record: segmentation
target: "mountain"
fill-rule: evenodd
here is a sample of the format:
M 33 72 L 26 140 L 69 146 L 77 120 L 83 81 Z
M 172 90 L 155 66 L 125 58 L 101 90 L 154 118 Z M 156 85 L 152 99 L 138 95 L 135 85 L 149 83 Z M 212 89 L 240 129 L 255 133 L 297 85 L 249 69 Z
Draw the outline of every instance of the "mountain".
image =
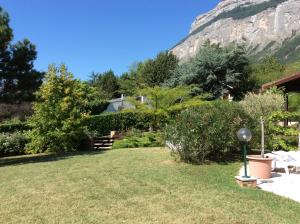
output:
M 257 60 L 261 59 L 268 55 L 273 55 L 285 62 L 291 62 L 300 59 L 300 0 L 222 0 L 213 10 L 203 15 L 198 16 L 192 24 L 189 34 L 181 41 L 170 50 L 182 61 L 194 56 L 205 41 L 209 39 L 213 43 L 220 43 L 223 47 L 232 43 L 244 44 L 247 48 L 250 55 Z

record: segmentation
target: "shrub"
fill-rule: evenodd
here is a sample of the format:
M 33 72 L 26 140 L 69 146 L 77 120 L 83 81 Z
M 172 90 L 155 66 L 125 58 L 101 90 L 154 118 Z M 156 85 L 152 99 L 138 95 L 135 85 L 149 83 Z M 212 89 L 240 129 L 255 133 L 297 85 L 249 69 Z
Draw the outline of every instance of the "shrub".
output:
M 250 116 L 259 121 L 261 116 L 265 118 L 269 116 L 272 112 L 277 111 L 279 111 L 283 109 L 284 100 L 283 95 L 279 92 L 280 93 L 273 92 L 277 90 L 270 90 L 263 94 L 248 93 L 245 97 L 243 101 L 239 102 L 243 108 Z
M 252 128 L 253 124 L 252 120 L 237 103 L 221 101 L 215 101 L 196 108 L 190 108 L 180 113 L 173 122 L 168 125 L 165 131 L 165 139 L 173 144 L 177 146 L 177 150 L 173 150 L 173 154 L 179 156 L 182 161 L 198 164 L 204 163 L 207 160 L 220 162 L 232 159 L 232 156 L 239 151 L 239 143 L 236 136 L 236 132 L 242 127 Z
M 280 111 L 282 112 L 274 112 L 268 119 L 269 123 L 270 135 L 270 147 L 274 150 L 283 150 L 287 151 L 296 150 L 298 149 L 299 133 L 298 125 L 296 125 L 285 127 L 282 125 L 284 120 L 286 120 L 286 119 L 290 121 L 299 122 L 300 120 L 300 112 L 284 112 Z
M 67 71 L 66 67 L 63 64 L 59 69 L 53 66 L 49 67 L 49 70 L 41 87 L 37 93 L 38 100 L 34 104 L 34 115 L 29 119 L 29 123 L 33 128 L 27 134 L 31 141 L 26 146 L 27 152 L 34 153 L 38 153 L 46 151 L 52 152 L 69 151 L 73 151 L 77 150 L 80 139 L 84 134 L 85 128 L 82 122 L 84 117 L 86 117 L 86 113 L 83 108 L 86 104 L 89 87 L 85 84 L 73 78 L 73 75 Z
M 162 127 L 166 124 L 168 120 L 168 114 L 162 111 L 147 111 L 142 112 L 136 111 L 123 111 L 116 113 L 108 113 L 96 116 L 90 116 L 85 119 L 85 123 L 88 128 L 89 132 L 97 136 L 103 136 L 107 135 L 112 131 L 125 131 L 133 128 L 141 130 L 147 130 L 151 127 L 154 129 L 158 129 Z
M 109 105 L 109 102 L 107 101 L 98 100 L 94 100 L 92 101 L 87 103 L 85 110 L 90 111 L 91 116 L 92 115 L 98 115 L 105 111 L 106 110 L 108 105 Z
M 165 111 L 161 110 L 135 110 L 131 110 L 123 111 L 116 113 L 106 113 L 99 115 L 87 117 L 84 122 L 87 127 L 90 134 L 97 136 L 102 136 L 109 135 L 111 131 L 127 131 L 133 128 L 140 130 L 149 130 L 150 128 L 154 130 L 159 130 L 165 127 L 166 124 L 183 110 L 194 107 L 198 107 L 207 103 L 200 100 L 192 100 L 192 99 L 181 104 L 177 104 L 171 107 Z
M 273 130 L 270 129 L 270 123 L 267 121 L 269 116 L 274 112 L 278 111 L 282 111 L 284 100 L 283 96 L 281 92 L 275 89 L 271 89 L 263 94 L 248 93 L 245 97 L 246 98 L 242 101 L 240 103 L 245 112 L 256 121 L 255 129 L 258 131 L 261 129 L 261 123 L 263 120 L 264 128 L 264 133 L 261 133 L 261 135 L 265 135 L 267 136 L 272 135 Z M 266 141 L 266 145 L 271 148 L 272 143 L 270 142 L 271 138 L 266 137 L 268 138 L 264 138 Z M 263 144 L 264 143 L 261 143 L 261 148 Z
M 130 148 L 149 147 L 155 147 L 164 146 L 163 141 L 160 132 L 146 132 L 144 133 L 138 130 L 133 130 L 126 134 L 126 135 L 123 139 L 115 141 L 113 145 L 113 149 Z
M 25 149 L 25 145 L 28 141 L 26 137 L 20 132 L 17 132 L 13 133 L 0 133 L 0 156 L 8 156 L 24 154 L 25 152 L 24 147 Z
M 0 132 L 5 132 L 3 133 L 9 132 L 22 131 L 31 129 L 30 128 L 30 126 L 25 122 L 21 122 L 20 120 L 14 119 L 12 120 L 11 120 L 4 122 L 0 124 Z
M 191 99 L 182 103 L 171 106 L 167 109 L 167 113 L 168 113 L 170 117 L 173 117 L 179 114 L 180 114 L 180 112 L 189 108 L 195 108 L 203 105 L 208 103 L 210 103 L 206 101 L 202 101 L 201 99 L 200 99 L 195 98 Z

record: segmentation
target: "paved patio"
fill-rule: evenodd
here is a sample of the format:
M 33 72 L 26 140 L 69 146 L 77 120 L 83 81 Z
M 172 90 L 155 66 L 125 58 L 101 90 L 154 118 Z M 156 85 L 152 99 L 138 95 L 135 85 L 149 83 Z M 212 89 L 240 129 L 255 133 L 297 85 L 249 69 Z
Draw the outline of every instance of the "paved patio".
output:
M 293 173 L 289 175 L 287 175 L 284 173 L 273 173 L 271 179 L 269 180 L 258 180 L 258 188 L 259 188 L 263 190 L 271 192 L 275 194 L 289 198 L 296 201 L 300 203 L 300 174 L 295 174 Z
M 284 174 L 286 173 L 274 173 L 276 172 L 272 173 L 272 178 L 268 180 L 258 180 L 258 184 L 257 187 L 265 191 L 271 192 L 278 195 L 289 198 L 300 203 L 300 173 L 292 173 L 289 175 Z M 244 171 L 244 167 L 243 166 L 238 174 L 243 175 Z

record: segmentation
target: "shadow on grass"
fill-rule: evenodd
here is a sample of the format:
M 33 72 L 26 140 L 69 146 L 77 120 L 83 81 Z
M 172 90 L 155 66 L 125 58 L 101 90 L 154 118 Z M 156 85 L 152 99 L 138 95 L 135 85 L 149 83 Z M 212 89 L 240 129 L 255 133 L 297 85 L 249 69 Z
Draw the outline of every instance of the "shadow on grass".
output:
M 81 151 L 79 152 L 66 153 L 50 154 L 46 154 L 26 155 L 20 156 L 6 157 L 0 158 L 0 167 L 10 166 L 21 165 L 25 164 L 36 163 L 49 162 L 62 160 L 70 158 L 75 156 L 79 156 L 86 155 L 91 156 L 96 155 L 103 154 L 107 151 Z

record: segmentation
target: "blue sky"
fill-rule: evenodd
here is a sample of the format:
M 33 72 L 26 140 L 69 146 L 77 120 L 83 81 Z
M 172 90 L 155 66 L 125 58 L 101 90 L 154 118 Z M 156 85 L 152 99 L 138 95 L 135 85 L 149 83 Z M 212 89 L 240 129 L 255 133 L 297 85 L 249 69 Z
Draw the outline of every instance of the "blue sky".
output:
M 215 7 L 219 0 L 0 0 L 0 4 L 11 16 L 11 26 L 14 30 L 14 41 L 28 38 L 37 46 L 38 58 L 35 65 L 38 70 L 47 70 L 48 65 L 52 63 L 66 63 L 70 71 L 78 78 L 87 79 L 91 71 L 100 72 L 112 69 L 119 75 L 128 70 L 129 66 L 135 62 L 154 57 L 160 51 L 169 49 L 187 35 L 191 24 L 196 16 L 210 10 Z

